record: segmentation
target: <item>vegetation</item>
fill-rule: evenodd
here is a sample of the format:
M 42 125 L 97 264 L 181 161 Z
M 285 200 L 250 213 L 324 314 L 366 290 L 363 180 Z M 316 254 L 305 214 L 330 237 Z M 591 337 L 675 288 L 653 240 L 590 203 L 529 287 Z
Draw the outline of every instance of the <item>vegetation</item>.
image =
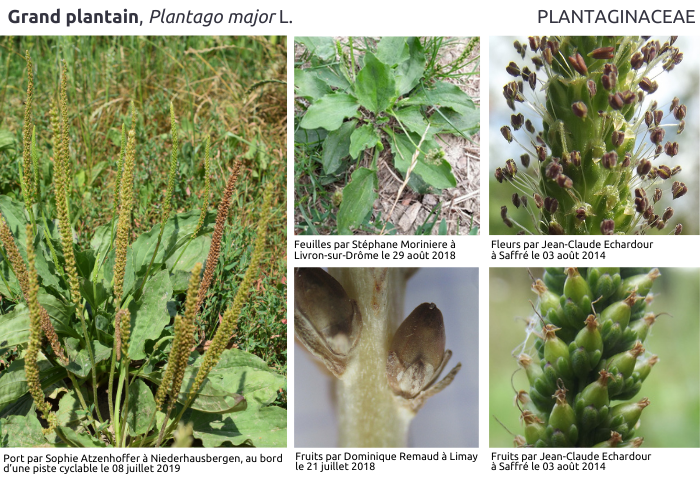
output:
M 168 445 L 178 425 L 190 434 L 178 437 L 178 445 L 228 445 L 283 446 L 286 442 L 286 291 L 285 180 L 285 47 L 275 39 L 100 37 L 4 39 L 3 109 L 24 99 L 24 122 L 16 124 L 6 112 L 2 115 L 0 160 L 5 181 L 0 182 L 1 241 L 0 274 L 0 427 L 4 446 L 58 444 L 74 446 Z M 241 67 L 246 61 L 261 67 L 253 72 Z M 18 58 L 27 68 L 18 75 Z M 26 81 L 26 96 L 17 86 Z
M 295 159 L 296 208 L 299 220 L 297 228 L 300 233 L 334 233 L 345 235 L 360 231 L 375 233 L 395 233 L 396 227 L 389 221 L 406 188 L 420 195 L 458 187 L 457 179 L 438 139 L 448 135 L 458 135 L 469 140 L 479 129 L 479 111 L 474 101 L 453 81 L 478 74 L 479 57 L 472 54 L 478 46 L 479 38 L 471 38 L 456 58 L 443 62 L 443 53 L 459 41 L 441 38 L 385 37 L 380 40 L 349 38 L 346 44 L 323 37 L 301 37 L 296 39 L 304 48 L 295 68 L 296 109 L 295 118 Z M 381 162 L 385 162 L 401 182 L 390 209 L 381 215 L 374 206 L 381 190 L 379 171 Z M 439 219 L 438 232 L 446 235 L 448 228 L 439 203 L 430 213 L 417 233 L 430 234 Z

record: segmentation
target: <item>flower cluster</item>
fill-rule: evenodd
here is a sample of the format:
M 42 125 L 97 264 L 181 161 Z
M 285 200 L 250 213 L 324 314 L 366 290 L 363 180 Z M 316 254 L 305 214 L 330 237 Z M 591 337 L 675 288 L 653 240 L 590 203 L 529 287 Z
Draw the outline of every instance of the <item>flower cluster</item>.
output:
M 659 158 L 663 155 L 674 157 L 680 152 L 678 142 L 664 141 L 667 126 L 673 126 L 680 134 L 685 126 L 686 107 L 677 97 L 666 107 L 644 100 L 659 89 L 655 78 L 659 73 L 672 71 L 683 60 L 683 53 L 674 45 L 676 36 L 664 43 L 644 37 L 529 37 L 529 43 L 514 42 L 516 50 L 524 60 L 529 45 L 533 68 L 510 62 L 506 68 L 507 73 L 516 78 L 502 87 L 506 103 L 513 111 L 510 124 L 501 127 L 500 132 L 507 143 L 516 142 L 525 150 L 520 157 L 521 172 L 513 158 L 497 169 L 495 175 L 499 183 L 510 183 L 516 190 L 511 200 L 515 208 L 523 207 L 534 224 L 533 230 L 521 225 L 508 215 L 507 206 L 501 206 L 501 216 L 507 227 L 520 226 L 522 233 L 541 234 L 594 234 L 645 233 L 652 229 L 662 230 L 669 225 L 674 210 L 655 211 L 655 206 L 665 191 L 676 200 L 688 191 L 681 181 L 668 180 L 680 173 L 681 167 L 661 164 Z M 527 104 L 542 120 L 543 130 L 538 132 L 533 121 L 517 111 L 517 104 Z M 670 230 L 677 234 L 682 231 L 682 225 L 678 224 Z

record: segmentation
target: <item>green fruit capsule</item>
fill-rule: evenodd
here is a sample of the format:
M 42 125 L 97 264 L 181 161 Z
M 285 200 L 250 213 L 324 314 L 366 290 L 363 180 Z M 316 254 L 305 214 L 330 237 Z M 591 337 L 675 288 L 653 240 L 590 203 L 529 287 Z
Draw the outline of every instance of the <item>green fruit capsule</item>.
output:
M 609 268 L 596 267 L 588 269 L 587 279 L 591 289 L 594 299 L 598 299 L 605 300 L 614 294 L 619 287 L 622 281 L 619 268 Z
M 554 447 L 571 447 L 575 446 L 578 439 L 579 432 L 576 420 L 576 416 L 572 408 L 568 403 L 566 399 L 566 388 L 560 388 L 555 392 L 554 397 L 556 401 L 549 418 L 547 430 L 547 435 L 550 439 L 550 444 Z
M 616 301 L 603 310 L 600 316 L 601 334 L 603 339 L 605 351 L 610 351 L 618 342 L 622 336 L 622 332 L 627 328 L 630 319 L 632 308 L 638 297 L 633 291 L 627 298 L 621 301 Z
M 565 342 L 556 336 L 556 333 L 559 328 L 552 325 L 546 325 L 543 330 L 544 342 L 544 356 L 545 366 L 543 369 L 547 376 L 547 366 L 551 365 L 556 373 L 555 377 L 550 379 L 556 382 L 558 378 L 562 379 L 565 385 L 569 385 L 572 381 L 573 377 L 573 373 L 571 369 L 569 347 Z
M 593 446 L 595 448 L 610 448 L 617 447 L 622 441 L 622 436 L 618 432 L 612 431 L 609 439 L 603 442 L 598 443 Z
M 539 305 L 538 305 L 541 316 L 551 323 L 559 327 L 564 327 L 563 320 L 564 314 L 559 301 L 559 295 L 557 295 L 548 289 L 542 280 L 538 279 L 532 284 L 532 291 L 538 295 L 539 299 Z
M 587 432 L 592 430 L 596 427 L 607 417 L 609 408 L 609 399 L 607 385 L 608 380 L 610 376 L 607 371 L 601 370 L 598 380 L 588 385 L 577 395 L 574 403 L 576 415 L 582 432 Z
M 547 288 L 556 294 L 560 296 L 563 292 L 564 284 L 566 280 L 567 276 L 562 268 L 547 267 L 544 274 L 543 279 L 545 284 Z
M 631 349 L 636 342 L 639 341 L 644 342 L 648 334 L 651 327 L 655 322 L 657 316 L 650 312 L 636 320 L 630 321 L 628 328 L 623 331 L 620 339 L 615 349 L 623 351 Z
M 572 267 L 565 269 L 567 276 L 564 284 L 563 295 L 577 305 L 581 310 L 586 311 L 590 310 L 590 306 L 593 296 L 587 281 L 580 275 L 577 268 Z
M 634 371 L 639 374 L 639 377 L 642 382 L 647 378 L 650 373 L 652 368 L 658 361 L 658 355 L 651 355 L 651 356 L 643 358 L 638 359 Z
M 641 416 L 642 412 L 651 402 L 645 397 L 639 401 L 619 404 L 611 408 L 608 418 L 603 426 L 619 432 L 624 438 L 634 429 Z
M 640 299 L 646 296 L 652 288 L 654 281 L 661 275 L 657 267 L 645 274 L 635 275 L 624 279 L 613 297 L 613 300 L 621 300 L 630 295 L 633 291 L 637 293 Z
M 635 367 L 637 358 L 645 351 L 642 343 L 638 341 L 630 350 L 615 355 L 610 358 L 600 362 L 599 366 L 600 370 L 604 368 L 612 375 L 608 382 L 608 395 L 612 398 L 623 392 L 632 388 L 634 381 L 632 377 Z
M 529 410 L 524 410 L 521 416 L 521 420 L 525 423 L 525 439 L 528 444 L 533 445 L 540 441 L 546 441 L 546 429 L 543 420 Z
M 528 354 L 521 354 L 518 358 L 519 365 L 525 370 L 531 387 L 530 392 L 530 398 L 539 411 L 545 412 L 550 411 L 554 402 L 551 397 L 556 388 L 556 384 L 548 380 L 539 364 L 532 359 Z
M 589 315 L 585 321 L 586 326 L 578 333 L 575 339 L 569 346 L 570 352 L 572 370 L 577 377 L 581 379 L 586 378 L 600 360 L 603 352 L 603 343 L 601 335 L 598 329 L 598 324 L 594 315 Z

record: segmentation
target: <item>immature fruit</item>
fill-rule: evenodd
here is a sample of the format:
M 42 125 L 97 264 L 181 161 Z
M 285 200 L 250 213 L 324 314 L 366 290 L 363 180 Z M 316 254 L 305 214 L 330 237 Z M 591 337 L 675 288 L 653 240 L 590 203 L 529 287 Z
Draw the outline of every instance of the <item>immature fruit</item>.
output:
M 635 429 L 643 409 L 650 404 L 647 399 L 639 402 L 619 403 L 633 398 L 639 393 L 658 357 L 647 352 L 644 343 L 656 317 L 646 311 L 653 297 L 651 291 L 654 281 L 660 274 L 658 269 L 648 269 L 642 274 L 637 269 L 596 268 L 547 268 L 543 280 L 536 279 L 533 288 L 539 299 L 537 306 L 537 319 L 542 329 L 534 343 L 529 344 L 517 358 L 518 364 L 524 370 L 530 386 L 528 391 L 517 392 L 516 402 L 521 410 L 525 433 L 520 446 L 553 447 L 622 447 L 641 445 L 642 439 L 635 437 Z M 528 325 L 529 336 L 536 331 L 532 320 Z
M 531 66 L 511 62 L 505 67 L 510 79 L 503 89 L 506 105 L 517 114 L 511 115 L 511 125 L 501 126 L 500 133 L 509 144 L 517 143 L 539 160 L 533 164 L 523 163 L 523 169 L 514 170 L 510 159 L 495 171 L 498 182 L 512 183 L 519 195 L 543 199 L 524 208 L 527 214 L 512 218 L 502 209 L 502 220 L 508 227 L 519 226 L 521 232 L 533 234 L 589 234 L 644 233 L 666 229 L 678 234 L 683 228 L 670 222 L 674 210 L 658 204 L 656 189 L 670 191 L 673 200 L 682 197 L 689 190 L 676 176 L 681 168 L 666 165 L 661 156 L 675 157 L 679 149 L 678 142 L 664 141 L 667 126 L 678 133 L 683 131 L 687 108 L 678 100 L 672 103 L 670 111 L 661 111 L 656 102 L 647 102 L 646 97 L 659 89 L 655 77 L 675 69 L 684 57 L 672 39 L 664 43 L 639 37 L 589 36 L 541 37 L 530 42 Z M 592 280 L 591 289 L 599 296 L 608 297 L 616 281 L 613 274 L 601 284 Z M 537 131 L 539 121 L 524 117 L 534 112 L 541 117 L 542 131 Z M 515 48 L 525 62 L 525 48 L 518 42 Z

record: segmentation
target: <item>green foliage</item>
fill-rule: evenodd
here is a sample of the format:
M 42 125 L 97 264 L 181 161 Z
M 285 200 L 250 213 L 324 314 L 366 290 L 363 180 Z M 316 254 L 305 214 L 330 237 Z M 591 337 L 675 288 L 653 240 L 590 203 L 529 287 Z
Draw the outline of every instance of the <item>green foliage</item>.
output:
M 295 142 L 297 153 L 297 168 L 308 175 L 312 183 L 319 182 L 321 186 L 343 179 L 346 183 L 335 219 L 331 213 L 321 213 L 322 209 L 307 213 L 299 203 L 299 210 L 312 234 L 315 229 L 313 217 L 336 221 L 338 234 L 350 234 L 359 229 L 368 229 L 378 188 L 377 166 L 380 153 L 389 147 L 388 153 L 394 168 L 406 179 L 409 187 L 420 193 L 455 187 L 457 182 L 446 159 L 434 163 L 428 159 L 428 152 L 441 149 L 435 139 L 442 134 L 458 134 L 467 138 L 479 129 L 479 111 L 470 97 L 457 86 L 445 81 L 454 72 L 470 63 L 465 55 L 445 66 L 435 65 L 442 40 L 407 37 L 386 37 L 377 42 L 367 39 L 357 43 L 351 36 L 346 49 L 329 37 L 301 37 L 296 40 L 307 48 L 295 73 L 295 86 L 300 114 L 295 119 Z M 374 160 L 369 168 L 362 167 L 366 154 Z M 319 188 L 312 188 L 313 195 L 325 196 Z M 356 160 L 352 176 L 347 175 L 353 169 L 347 159 Z M 320 163 L 321 176 L 317 175 L 314 161 Z M 303 157 L 311 157 L 307 164 Z
M 126 253 L 126 265 L 122 301 L 113 299 L 116 219 L 99 226 L 82 227 L 83 242 L 73 243 L 81 298 L 69 298 L 70 286 L 64 267 L 65 254 L 59 238 L 49 177 L 48 185 L 41 186 L 37 201 L 28 212 L 18 198 L 18 186 L 0 197 L 0 211 L 25 262 L 26 242 L 33 242 L 39 279 L 39 304 L 44 308 L 70 361 L 62 364 L 49 343 L 43 346 L 38 359 L 39 377 L 44 394 L 51 399 L 59 421 L 55 433 L 42 435 L 43 417 L 35 411 L 25 376 L 24 360 L 29 340 L 29 312 L 16 275 L 0 243 L 0 285 L 0 355 L 9 355 L 9 367 L 0 362 L 0 446 L 103 446 L 154 445 L 160 430 L 168 440 L 177 422 L 168 423 L 165 414 L 155 411 L 154 394 L 173 340 L 173 318 L 184 309 L 184 291 L 194 264 L 207 258 L 216 212 L 204 212 L 199 229 L 200 211 L 195 208 L 174 212 L 161 220 L 155 213 L 144 216 L 137 206 L 134 216 L 137 226 Z M 221 359 L 236 358 L 221 365 L 235 382 L 220 380 L 213 370 L 208 379 L 222 403 L 236 400 L 237 411 L 204 405 L 196 396 L 194 409 L 207 416 L 195 420 L 194 437 L 209 446 L 244 443 L 255 446 L 283 446 L 286 441 L 286 348 L 269 354 L 275 358 L 271 368 L 267 366 L 268 354 L 256 344 L 259 335 L 270 336 L 267 329 L 239 342 L 237 350 L 227 350 Z M 275 287 L 263 296 L 255 295 L 243 310 L 257 309 L 251 320 L 274 319 L 276 336 L 286 338 L 286 326 L 278 315 L 285 298 L 284 255 L 286 238 L 279 225 L 284 224 L 284 203 L 270 211 L 260 211 L 261 183 L 283 184 L 284 175 L 257 166 L 257 181 L 245 178 L 234 201 L 237 237 L 224 235 L 224 255 L 234 244 L 246 252 L 255 242 L 255 227 L 260 223 L 279 230 L 269 239 L 263 261 L 260 284 L 275 283 Z M 216 333 L 219 315 L 234 298 L 220 295 L 224 288 L 235 290 L 251 262 L 249 255 L 233 266 L 224 263 L 198 321 L 204 327 L 196 334 L 200 352 L 207 348 L 207 338 Z M 196 127 L 191 123 L 184 128 L 180 124 L 180 173 L 196 180 L 185 188 L 174 171 L 170 177 L 175 208 L 184 204 L 195 207 L 201 202 L 191 191 L 205 184 L 204 175 L 197 180 L 194 141 Z M 137 142 L 136 199 L 142 206 L 154 201 L 142 190 L 168 181 L 150 182 L 142 176 L 168 172 L 167 148 L 143 149 Z M 119 304 L 131 314 L 128 356 L 118 357 L 120 336 L 113 323 Z M 96 199 L 92 194 L 114 191 L 96 170 L 91 170 L 96 182 L 73 184 L 88 194 L 88 203 Z M 212 157 L 227 155 L 228 149 L 239 150 L 239 142 L 231 140 L 212 146 Z M 84 159 L 72 157 L 92 145 L 71 144 L 72 168 L 82 168 Z M 188 375 L 197 374 L 199 354 L 196 350 L 189 358 Z M 109 126 L 117 146 L 121 144 L 122 125 Z M 179 404 L 172 416 L 186 420 L 192 413 Z M 40 143 L 38 165 L 47 164 L 46 143 Z M 241 317 L 239 337 L 252 329 L 247 319 Z M 73 224 L 84 210 L 71 203 Z M 112 216 L 113 202 L 104 202 L 102 213 Z M 156 415 L 156 431 L 149 431 L 149 417 Z M 144 133 L 138 123 L 125 122 L 136 128 L 140 139 Z M 249 348 L 265 354 L 263 359 L 246 352 Z M 110 404 L 107 415 L 104 394 L 109 389 Z M 215 167 L 226 178 L 226 164 Z M 282 159 L 265 158 L 268 167 Z M 32 236 L 28 238 L 24 227 L 31 224 Z M 147 172 L 149 160 L 159 167 Z M 34 78 L 41 91 L 41 74 Z M 221 423 L 231 430 L 217 432 Z M 113 163 L 120 168 L 118 151 Z M 206 384 L 202 394 L 206 396 L 211 389 Z M 272 132 L 266 141 L 277 141 Z M 121 121 L 121 116 L 110 116 L 111 120 Z M 160 222 L 150 229 L 151 219 Z M 38 125 L 35 135 L 43 135 Z M 201 52 L 189 52 L 201 58 Z
M 637 436 L 638 419 L 650 402 L 648 398 L 632 401 L 639 393 L 659 357 L 645 350 L 645 343 L 657 316 L 648 310 L 653 298 L 651 287 L 660 274 L 658 269 L 597 267 L 584 269 L 568 268 L 547 268 L 542 279 L 536 279 L 531 288 L 539 297 L 535 318 L 526 323 L 526 340 L 513 352 L 529 383 L 529 390 L 517 391 L 516 400 L 525 427 L 523 436 L 516 436 L 516 444 L 540 447 L 607 447 L 640 446 L 644 438 Z
M 684 227 L 672 219 L 674 212 L 665 200 L 681 198 L 689 190 L 680 179 L 681 167 L 661 164 L 661 156 L 675 157 L 679 151 L 679 144 L 666 136 L 668 126 L 679 135 L 685 128 L 686 107 L 677 96 L 670 104 L 662 105 L 653 100 L 659 87 L 656 77 L 676 69 L 684 55 L 675 44 L 677 36 L 663 43 L 646 37 L 530 37 L 527 43 L 514 42 L 516 50 L 523 60 L 529 55 L 531 62 L 520 64 L 511 61 L 505 69 L 514 79 L 502 87 L 505 102 L 512 111 L 510 125 L 501 126 L 500 132 L 507 143 L 515 142 L 523 148 L 521 159 L 509 159 L 494 172 L 497 182 L 511 184 L 513 188 L 512 205 L 525 213 L 509 215 L 506 204 L 500 207 L 501 220 L 513 233 L 548 234 L 616 234 L 651 233 L 665 230 L 679 235 Z M 542 122 L 542 131 L 537 118 L 526 118 L 533 110 Z

